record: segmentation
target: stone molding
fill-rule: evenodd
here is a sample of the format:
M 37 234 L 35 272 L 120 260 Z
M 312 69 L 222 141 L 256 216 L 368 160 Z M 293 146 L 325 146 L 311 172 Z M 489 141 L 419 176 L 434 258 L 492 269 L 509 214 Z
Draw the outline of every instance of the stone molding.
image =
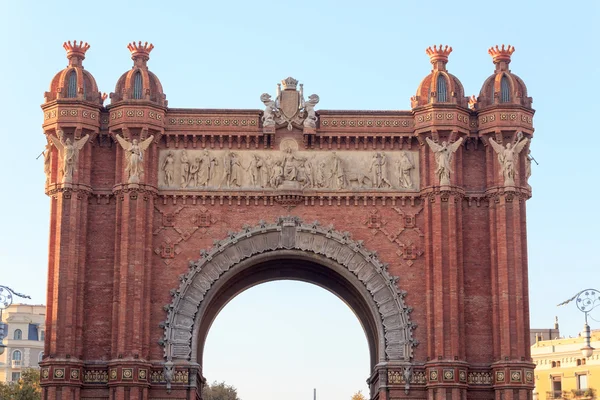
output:
M 171 304 L 165 306 L 168 316 L 164 324 L 165 334 L 160 344 L 164 346 L 164 356 L 167 361 L 184 361 L 192 359 L 192 341 L 198 339 L 194 337 L 195 327 L 199 322 L 197 313 L 211 288 L 220 277 L 241 261 L 258 254 L 279 250 L 298 250 L 323 256 L 351 272 L 356 279 L 355 284 L 359 284 L 367 290 L 378 312 L 375 319 L 379 326 L 378 331 L 380 347 L 380 354 L 385 354 L 385 360 L 410 362 L 413 356 L 413 349 L 419 342 L 412 337 L 412 330 L 417 327 L 410 321 L 409 316 L 412 309 L 406 306 L 404 300 L 406 292 L 399 290 L 397 284 L 398 278 L 389 274 L 386 264 L 379 260 L 376 253 L 364 248 L 362 242 L 353 240 L 348 232 L 338 232 L 331 227 L 322 227 L 318 222 L 304 223 L 296 216 L 281 217 L 274 223 L 261 222 L 253 227 L 247 226 L 237 233 L 230 233 L 226 239 L 216 241 L 213 249 L 201 251 L 201 258 L 197 261 L 190 261 L 188 273 L 180 277 L 181 283 L 179 288 L 171 292 L 174 298 Z

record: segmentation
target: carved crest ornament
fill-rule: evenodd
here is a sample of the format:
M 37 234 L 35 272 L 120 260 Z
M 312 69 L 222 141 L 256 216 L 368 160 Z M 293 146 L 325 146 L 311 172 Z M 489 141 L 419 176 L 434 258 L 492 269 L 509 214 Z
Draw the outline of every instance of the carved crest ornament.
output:
M 314 108 L 319 101 L 319 96 L 315 94 L 310 95 L 308 101 L 305 101 L 303 93 L 303 84 L 300 84 L 300 89 L 297 91 L 298 81 L 292 77 L 288 77 L 278 85 L 276 98 L 274 102 L 268 93 L 263 93 L 260 98 L 265 105 L 265 109 L 263 117 L 263 125 L 266 127 L 280 125 L 287 125 L 287 129 L 291 131 L 294 124 L 311 128 L 316 128 L 316 117 Z

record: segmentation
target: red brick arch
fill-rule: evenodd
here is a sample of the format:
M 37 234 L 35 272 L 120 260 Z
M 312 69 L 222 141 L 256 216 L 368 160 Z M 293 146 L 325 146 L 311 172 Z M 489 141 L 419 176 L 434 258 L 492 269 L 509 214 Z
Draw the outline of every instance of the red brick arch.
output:
M 410 362 L 417 341 L 412 338 L 413 325 L 409 318 L 410 310 L 403 301 L 405 293 L 397 288 L 397 279 L 387 272 L 387 265 L 378 260 L 376 253 L 366 250 L 359 241 L 352 240 L 349 234 L 336 231 L 331 227 L 323 227 L 316 223 L 303 223 L 296 217 L 280 217 L 277 222 L 249 227 L 220 241 L 210 251 L 202 251 L 202 259 L 190 263 L 190 271 L 181 278 L 181 286 L 173 292 L 173 301 L 168 308 L 168 318 L 165 324 L 164 355 L 167 362 L 197 362 L 201 364 L 204 341 L 212 322 L 222 307 L 233 297 L 248 287 L 267 281 L 279 279 L 293 279 L 311 282 L 330 290 L 341 298 L 353 309 L 363 326 L 369 342 L 372 368 L 378 363 L 390 361 Z

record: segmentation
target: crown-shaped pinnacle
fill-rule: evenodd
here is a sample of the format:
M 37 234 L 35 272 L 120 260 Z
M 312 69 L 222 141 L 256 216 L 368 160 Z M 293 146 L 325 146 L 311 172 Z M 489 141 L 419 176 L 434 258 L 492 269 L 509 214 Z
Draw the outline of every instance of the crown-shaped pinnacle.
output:
M 431 64 L 441 61 L 447 64 L 449 55 L 452 51 L 452 47 L 446 45 L 444 48 L 440 43 L 439 48 L 435 45 L 432 48 L 431 46 L 426 49 L 426 53 L 430 58 Z
M 504 44 L 500 47 L 497 44 L 495 47 L 491 47 L 488 52 L 492 57 L 495 64 L 503 61 L 509 63 L 511 59 L 511 55 L 515 50 L 514 46 L 508 45 L 506 48 Z
M 67 58 L 69 59 L 75 56 L 79 57 L 84 60 L 86 51 L 91 47 L 87 42 L 80 41 L 78 44 L 74 39 L 73 43 L 70 41 L 63 43 L 63 47 L 67 53 Z
M 133 42 L 128 44 L 127 48 L 130 50 L 133 59 L 140 56 L 149 59 L 149 54 L 152 50 L 154 48 L 153 44 L 149 44 L 146 41 L 143 45 L 141 41 L 139 41 L 136 45 L 135 41 Z
M 284 90 L 296 90 L 297 84 L 298 84 L 298 80 L 297 80 L 292 77 L 289 77 L 281 81 L 281 83 L 283 86 Z

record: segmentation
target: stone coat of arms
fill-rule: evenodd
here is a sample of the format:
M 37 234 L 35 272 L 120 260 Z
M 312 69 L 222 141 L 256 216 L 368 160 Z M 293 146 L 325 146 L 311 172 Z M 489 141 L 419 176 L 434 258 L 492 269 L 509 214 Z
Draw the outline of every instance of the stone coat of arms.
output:
M 265 105 L 265 110 L 262 118 L 264 127 L 287 125 L 287 130 L 292 130 L 293 124 L 315 129 L 317 119 L 314 108 L 319 101 L 318 95 L 314 94 L 309 96 L 309 98 L 306 102 L 303 95 L 303 85 L 300 83 L 300 90 L 297 89 L 298 81 L 292 77 L 288 77 L 278 85 L 277 96 L 274 101 L 268 93 L 263 93 L 260 98 Z

